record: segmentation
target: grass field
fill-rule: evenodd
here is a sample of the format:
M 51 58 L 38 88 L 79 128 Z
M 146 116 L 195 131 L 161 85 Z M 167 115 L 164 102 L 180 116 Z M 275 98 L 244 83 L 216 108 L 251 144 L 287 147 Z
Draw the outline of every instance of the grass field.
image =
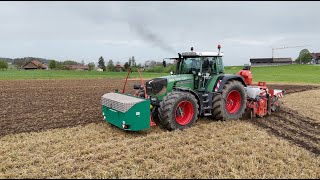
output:
M 254 82 L 263 81 L 269 82 L 273 82 L 278 83 L 276 82 L 298 83 L 312 83 L 319 84 L 320 82 L 320 66 L 310 65 L 285 65 L 287 66 L 282 66 L 256 67 L 252 67 L 251 70 L 253 77 Z M 230 67 L 225 67 L 226 74 L 227 73 L 232 73 L 230 74 L 237 73 L 242 67 L 237 66 L 233 67 L 228 66 Z
M 262 81 L 271 82 L 277 82 L 300 83 L 313 83 L 320 84 L 320 66 L 310 65 L 286 65 L 288 66 L 266 67 L 252 67 L 253 78 L 254 82 Z M 0 80 L 32 79 L 86 79 L 90 78 L 92 79 L 99 78 L 122 78 L 126 77 L 127 72 L 109 72 L 87 71 L 79 71 L 57 70 L 37 70 L 29 71 L 9 70 L 4 71 L 0 71 Z M 142 74 L 143 78 L 153 78 L 168 75 L 168 73 L 157 73 L 143 72 Z M 241 70 L 242 66 L 226 66 L 225 69 L 225 73 L 232 74 L 236 73 Z M 132 78 L 138 78 L 139 76 L 137 72 L 133 72 L 130 76 Z
M 127 74 L 127 72 L 110 72 L 88 71 L 83 71 L 61 70 L 28 70 L 30 71 L 22 70 L 6 70 L 4 71 L 0 71 L 0 80 L 8 80 L 29 79 L 86 79 L 107 78 L 125 78 Z M 141 75 L 145 78 L 151 78 L 160 76 L 167 75 L 166 73 L 153 73 L 145 72 Z M 129 76 L 132 78 L 138 78 L 139 76 L 138 72 L 134 72 Z

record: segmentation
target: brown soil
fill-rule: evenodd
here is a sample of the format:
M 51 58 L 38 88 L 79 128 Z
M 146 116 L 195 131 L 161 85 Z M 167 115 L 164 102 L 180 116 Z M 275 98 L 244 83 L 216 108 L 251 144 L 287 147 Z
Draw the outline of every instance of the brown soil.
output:
M 101 109 L 101 96 L 106 93 L 118 89 L 121 91 L 124 81 L 117 79 L 96 79 L 94 80 L 46 80 L 0 81 L 1 86 L 0 87 L 0 130 L 0 136 L 24 132 L 39 131 L 55 128 L 74 126 L 82 124 L 86 124 L 94 122 L 98 122 L 102 120 Z M 136 81 L 129 81 L 126 87 L 126 92 L 131 93 L 135 92 L 131 90 Z
M 291 93 L 307 91 L 315 89 L 319 89 L 320 87 L 320 86 L 314 85 L 299 85 L 283 84 L 267 84 L 267 87 L 270 89 L 277 89 L 284 90 L 285 92 L 285 94 L 291 94 Z

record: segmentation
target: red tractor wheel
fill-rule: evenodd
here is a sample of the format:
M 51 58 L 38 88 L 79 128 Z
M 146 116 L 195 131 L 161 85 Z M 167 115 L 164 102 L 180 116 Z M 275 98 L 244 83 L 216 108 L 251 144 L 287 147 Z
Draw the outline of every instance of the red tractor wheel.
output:
M 213 100 L 213 104 L 212 108 L 213 112 L 213 118 L 218 120 L 237 119 L 241 118 L 244 113 L 246 106 L 246 96 L 244 86 L 241 82 L 235 80 L 231 80 L 226 83 L 223 88 L 222 94 L 218 94 L 214 96 Z
M 185 92 L 174 91 L 165 96 L 163 100 L 160 104 L 159 111 L 159 117 L 161 124 L 162 122 L 162 127 L 163 127 L 169 130 L 183 129 L 191 127 L 195 122 L 197 119 L 198 113 L 198 109 L 199 107 L 196 99 L 192 94 Z
M 232 90 L 227 96 L 226 101 L 226 108 L 227 110 L 230 114 L 235 113 L 240 109 L 241 101 L 241 99 L 240 92 L 236 90 Z
M 176 113 L 175 118 L 177 123 L 183 126 L 189 124 L 192 119 L 194 115 L 194 108 L 191 102 L 187 100 L 185 101 L 183 101 L 178 104 L 175 111 Z

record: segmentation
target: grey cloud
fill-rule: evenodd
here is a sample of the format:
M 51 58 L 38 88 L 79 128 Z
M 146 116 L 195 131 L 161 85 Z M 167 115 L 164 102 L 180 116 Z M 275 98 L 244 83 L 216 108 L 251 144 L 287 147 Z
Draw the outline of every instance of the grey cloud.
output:
M 320 25 L 316 22 L 320 17 L 318 10 L 320 6 L 320 2 L 188 2 L 125 2 L 120 2 L 0 2 L 0 19 L 1 23 L 0 48 L 5 47 L 7 42 L 17 42 L 16 44 L 5 48 L 7 51 L 0 50 L 0 56 L 12 56 L 16 54 L 15 48 L 21 49 L 21 54 L 31 46 L 27 43 L 31 41 L 34 47 L 43 53 L 48 52 L 48 56 L 67 56 L 66 51 L 51 51 L 44 49 L 40 42 L 45 41 L 49 43 L 53 41 L 62 47 L 72 44 L 74 52 L 78 52 L 80 60 L 86 50 L 85 56 L 96 56 L 97 52 L 102 53 L 104 46 L 108 46 L 108 53 L 115 58 L 135 55 L 141 59 L 152 57 L 163 57 L 175 55 L 177 52 L 189 50 L 192 45 L 199 51 L 216 50 L 217 43 L 222 43 L 223 50 L 226 54 L 225 64 L 243 64 L 252 56 L 270 56 L 272 46 L 311 44 L 310 51 L 319 51 L 319 39 Z M 298 49 L 289 49 L 284 51 L 279 51 L 278 55 L 296 57 Z M 93 49 L 102 45 L 101 50 Z

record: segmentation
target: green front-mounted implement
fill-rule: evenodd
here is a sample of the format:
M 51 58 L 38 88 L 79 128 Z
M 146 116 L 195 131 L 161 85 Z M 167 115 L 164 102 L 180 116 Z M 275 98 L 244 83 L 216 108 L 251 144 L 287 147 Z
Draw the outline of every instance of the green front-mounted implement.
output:
M 108 93 L 102 96 L 102 107 L 103 115 L 106 121 L 120 128 L 125 130 L 138 131 L 150 128 L 150 100 L 138 97 L 136 97 L 119 93 L 115 93 L 111 92 L 113 93 Z
M 156 124 L 152 120 L 150 114 L 150 107 L 152 107 L 150 103 L 150 99 L 147 99 L 145 95 L 145 88 L 139 86 L 139 90 L 135 96 L 128 94 L 124 94 L 126 85 L 129 75 L 131 72 L 131 68 L 129 68 L 128 72 L 123 89 L 122 88 L 122 93 L 116 92 L 107 93 L 103 95 L 101 100 L 102 102 L 102 112 L 105 121 L 118 127 L 119 128 L 130 131 L 138 131 L 145 130 Z M 141 76 L 139 68 L 138 71 L 142 84 L 145 84 Z

